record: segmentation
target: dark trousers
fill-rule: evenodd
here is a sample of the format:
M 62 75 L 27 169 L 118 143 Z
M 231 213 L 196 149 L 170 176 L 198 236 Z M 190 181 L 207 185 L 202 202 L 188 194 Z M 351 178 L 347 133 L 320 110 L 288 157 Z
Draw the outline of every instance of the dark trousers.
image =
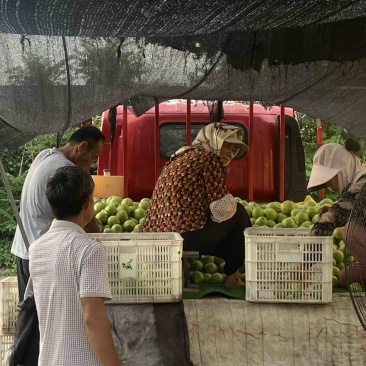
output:
M 225 272 L 228 276 L 234 273 L 244 264 L 245 252 L 245 247 L 244 228 L 252 226 L 247 212 L 241 204 L 237 202 L 237 210 L 233 217 L 221 223 L 217 223 L 209 219 L 203 228 L 198 230 L 180 233 L 184 240 L 182 248 L 186 251 L 199 251 L 200 255 L 211 255 L 219 257 L 225 260 Z
M 29 268 L 29 260 L 21 259 L 23 258 L 16 257 L 17 263 L 17 274 L 18 284 L 19 302 L 22 302 L 24 298 L 24 295 L 26 287 L 27 286 L 30 275 Z

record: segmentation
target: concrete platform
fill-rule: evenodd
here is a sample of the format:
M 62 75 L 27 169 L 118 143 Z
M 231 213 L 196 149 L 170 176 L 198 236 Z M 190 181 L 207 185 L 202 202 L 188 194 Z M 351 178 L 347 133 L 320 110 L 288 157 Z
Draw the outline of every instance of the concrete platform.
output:
M 183 300 L 190 340 L 190 348 L 191 360 L 195 366 L 366 366 L 366 333 L 361 326 L 353 308 L 349 294 L 333 294 L 333 302 L 325 305 L 273 304 L 261 304 L 221 297 Z M 127 365 L 140 366 L 163 366 L 160 357 L 151 357 L 155 351 L 160 354 L 156 334 L 149 331 L 147 338 L 145 346 L 138 349 L 138 356 L 126 354 L 127 349 L 121 349 L 121 355 Z M 120 324 L 122 334 L 132 334 L 134 338 L 138 336 L 135 322 L 131 322 L 131 329 L 127 329 L 126 324 Z M 12 341 L 11 336 L 3 335 L 0 339 L 1 357 Z M 122 314 L 130 321 L 132 316 L 123 308 Z M 116 330 L 116 324 L 123 321 L 123 316 L 118 316 L 118 322 L 113 321 Z M 140 331 L 146 330 L 146 322 L 142 322 L 143 326 Z M 154 319 L 149 324 L 155 324 Z M 178 365 L 163 365 L 167 366 L 180 366 Z
M 352 306 L 351 300 L 348 294 L 334 294 L 332 303 L 321 305 L 279 304 L 261 304 L 223 298 L 207 298 L 196 300 L 184 300 L 184 306 L 189 330 L 191 359 L 195 366 L 314 366 L 366 366 L 366 333 L 361 326 Z

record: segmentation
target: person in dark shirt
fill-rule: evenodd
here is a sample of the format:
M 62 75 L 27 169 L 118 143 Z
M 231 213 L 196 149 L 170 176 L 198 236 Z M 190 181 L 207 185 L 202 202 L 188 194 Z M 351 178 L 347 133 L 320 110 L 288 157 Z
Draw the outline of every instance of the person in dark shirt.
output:
M 211 123 L 200 131 L 191 146 L 185 146 L 178 150 L 164 168 L 156 183 L 151 202 L 142 225 L 142 232 L 179 232 L 184 240 L 183 247 L 185 251 L 198 251 L 202 254 L 215 255 L 225 260 L 225 286 L 230 288 L 244 284 L 239 278 L 239 268 L 244 264 L 244 229 L 251 226 L 250 218 L 242 205 L 235 200 L 226 187 L 225 180 L 229 162 L 240 152 L 245 152 L 249 149 L 242 141 L 241 131 L 238 127 L 221 123 Z
M 339 199 L 334 203 L 332 207 L 325 207 L 320 210 L 320 217 L 319 221 L 315 223 L 311 231 L 310 235 L 325 236 L 331 236 L 335 228 L 344 227 L 349 221 L 353 208 L 360 198 L 360 192 L 365 187 L 366 179 L 366 166 L 362 162 L 355 154 L 360 146 L 353 144 L 346 144 L 330 143 L 322 146 L 316 151 L 313 160 L 313 166 L 310 177 L 308 187 L 309 190 L 318 190 L 322 188 L 329 187 L 335 192 L 339 193 Z M 358 261 L 362 261 L 364 256 L 362 251 L 354 238 L 351 240 L 345 229 L 343 235 L 346 245 Z M 346 287 L 345 269 L 342 269 L 339 277 L 341 286 Z

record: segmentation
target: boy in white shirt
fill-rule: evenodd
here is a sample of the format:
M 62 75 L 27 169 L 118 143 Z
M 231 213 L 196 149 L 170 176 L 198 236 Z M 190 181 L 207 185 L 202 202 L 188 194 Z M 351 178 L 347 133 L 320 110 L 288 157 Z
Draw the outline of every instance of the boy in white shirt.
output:
M 49 230 L 30 246 L 30 274 L 33 281 L 34 294 L 39 321 L 40 343 L 39 366 L 100 366 L 121 366 L 113 342 L 108 318 L 104 306 L 105 299 L 112 298 L 108 279 L 106 255 L 104 249 L 100 243 L 89 238 L 82 228 L 90 221 L 94 214 L 93 192 L 94 184 L 91 175 L 80 167 L 70 165 L 58 169 L 48 180 L 46 194 L 55 218 Z

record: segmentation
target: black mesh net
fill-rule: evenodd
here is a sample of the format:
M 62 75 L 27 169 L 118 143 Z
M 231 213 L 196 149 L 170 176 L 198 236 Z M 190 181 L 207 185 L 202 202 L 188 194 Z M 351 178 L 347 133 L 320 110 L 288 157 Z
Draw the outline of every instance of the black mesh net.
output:
M 363 121 L 366 108 L 366 21 L 366 1 L 339 0 L 335 1 L 309 0 L 289 1 L 233 0 L 229 1 L 165 0 L 142 1 L 82 0 L 0 0 L 0 96 L 0 147 L 15 148 L 36 134 L 60 131 L 70 126 L 75 126 L 111 107 L 125 103 L 139 115 L 160 101 L 174 98 L 212 100 L 251 100 L 274 104 L 283 104 L 301 112 L 342 125 L 355 135 L 366 137 Z

